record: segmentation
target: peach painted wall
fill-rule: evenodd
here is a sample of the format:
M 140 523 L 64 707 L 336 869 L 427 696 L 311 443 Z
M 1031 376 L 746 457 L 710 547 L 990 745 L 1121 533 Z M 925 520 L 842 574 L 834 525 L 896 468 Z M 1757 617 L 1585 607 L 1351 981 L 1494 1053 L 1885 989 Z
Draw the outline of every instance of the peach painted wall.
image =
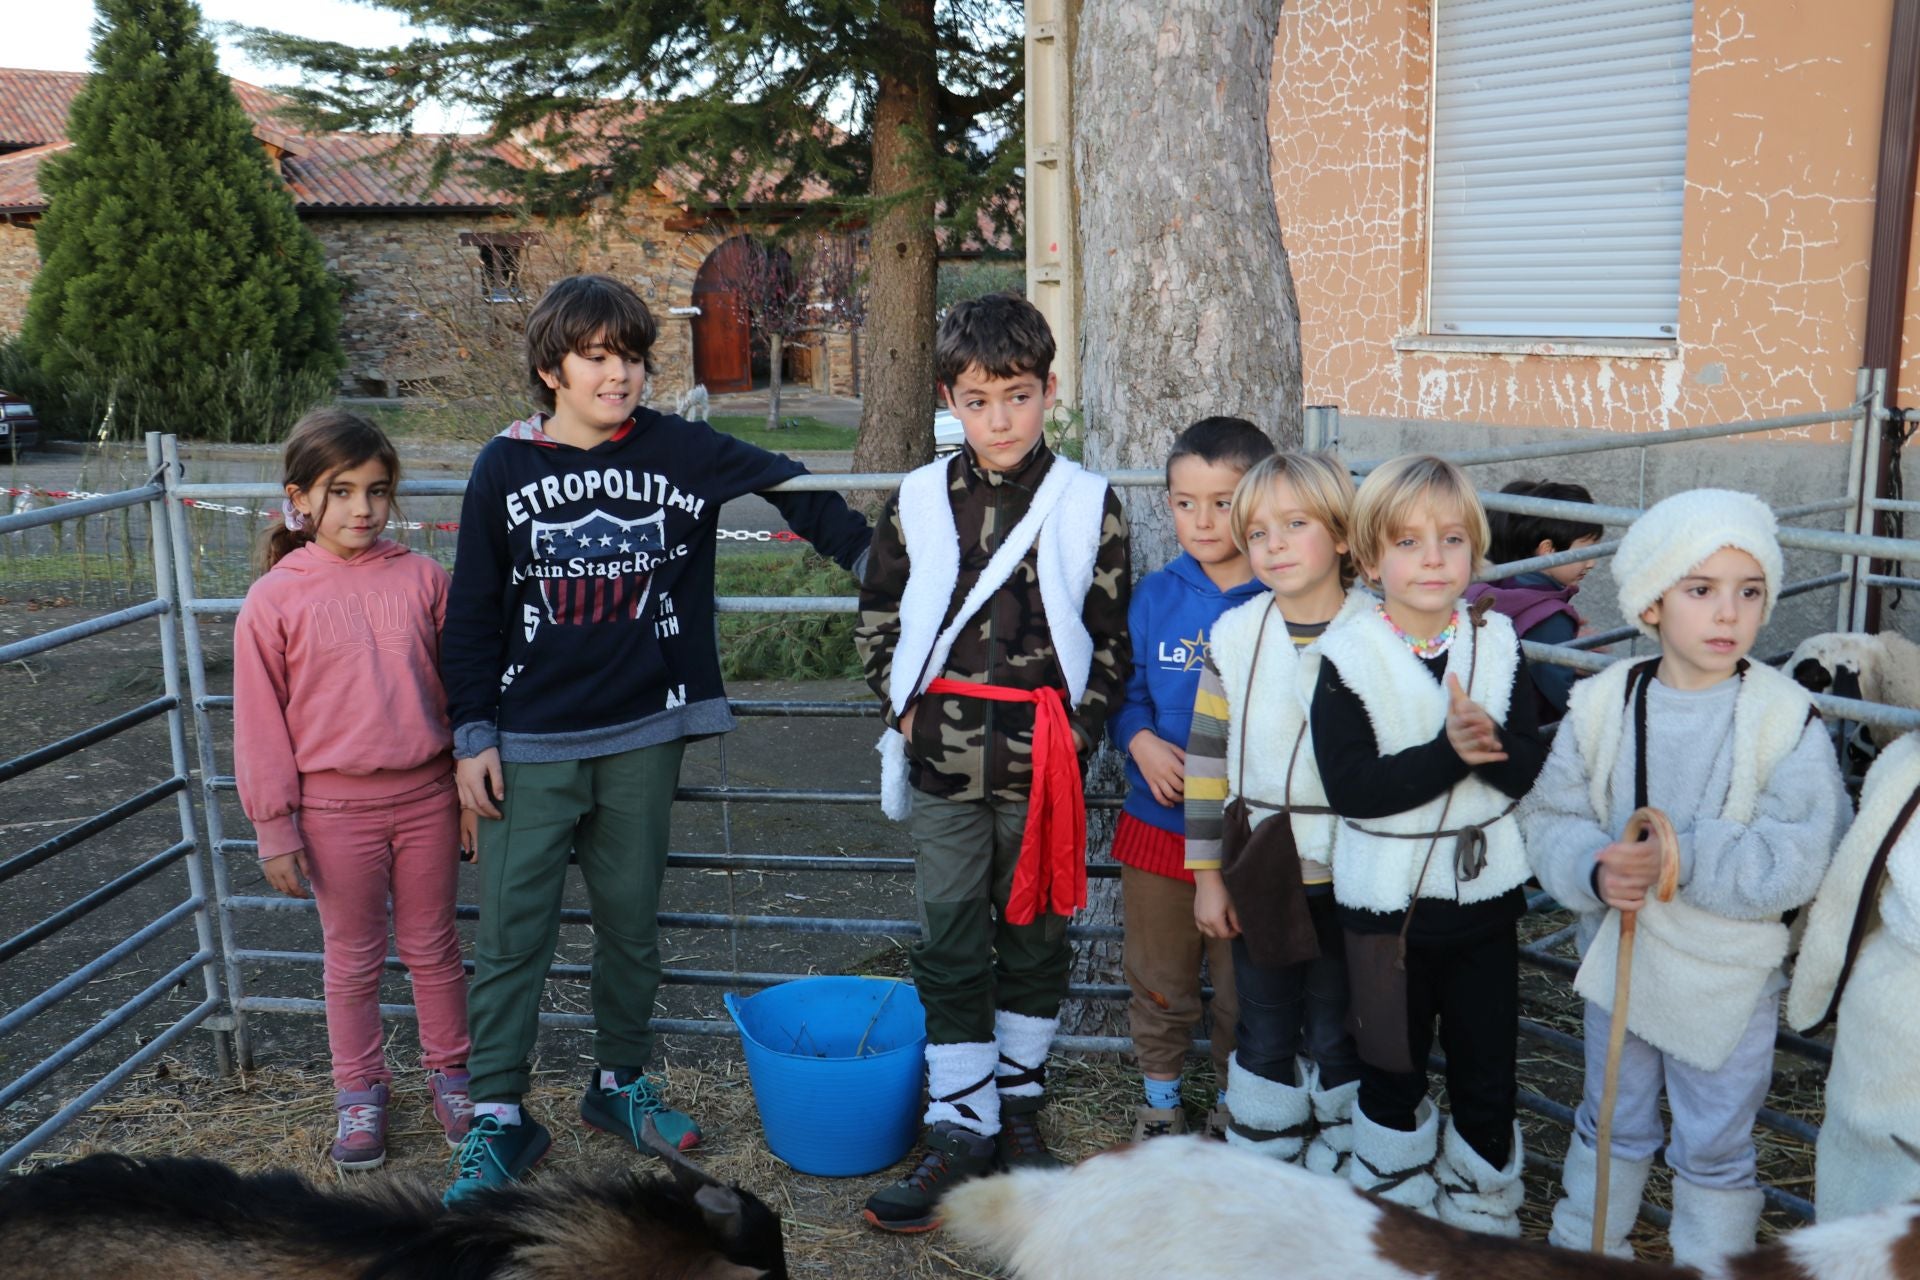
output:
M 1366 0 L 1288 0 L 1276 48 L 1269 124 L 1277 200 L 1300 303 L 1307 403 L 1339 403 L 1348 414 L 1546 426 L 1654 430 L 1836 407 L 1850 401 L 1861 350 L 1890 0 L 1696 0 L 1678 336 L 1667 359 L 1617 354 L 1547 354 L 1547 344 L 1509 352 L 1397 350 L 1395 340 L 1424 334 L 1431 3 Z M 1906 329 L 1906 385 L 1920 385 L 1920 303 Z

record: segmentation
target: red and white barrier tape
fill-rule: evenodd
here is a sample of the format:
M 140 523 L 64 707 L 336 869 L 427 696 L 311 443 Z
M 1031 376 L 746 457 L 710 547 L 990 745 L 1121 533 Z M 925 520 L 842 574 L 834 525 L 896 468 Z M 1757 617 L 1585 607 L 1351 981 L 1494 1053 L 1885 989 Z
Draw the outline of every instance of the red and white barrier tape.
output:
M 716 537 L 721 540 L 772 542 L 803 542 L 801 536 L 789 530 L 717 530 Z M 0 494 L 9 497 L 24 496 L 57 500 L 78 500 L 109 496 L 102 493 L 45 489 L 30 487 L 0 487 Z M 283 513 L 182 497 L 181 504 L 195 508 L 234 515 L 272 519 L 281 519 Z M 456 521 L 419 522 L 393 519 L 389 527 L 408 530 L 430 529 L 442 532 L 457 532 L 460 523 Z

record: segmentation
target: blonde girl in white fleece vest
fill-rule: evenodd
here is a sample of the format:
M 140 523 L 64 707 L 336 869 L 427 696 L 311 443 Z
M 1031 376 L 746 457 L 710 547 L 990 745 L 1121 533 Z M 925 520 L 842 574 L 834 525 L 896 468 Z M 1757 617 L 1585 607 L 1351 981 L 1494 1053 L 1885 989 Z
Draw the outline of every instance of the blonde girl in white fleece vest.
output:
M 1586 999 L 1586 1081 L 1549 1238 L 1565 1247 L 1589 1247 L 1597 1170 L 1596 1135 L 1611 1017 L 1622 908 L 1638 911 L 1637 933 L 1612 1134 L 1605 1249 L 1622 1257 L 1653 1157 L 1663 1144 L 1675 1176 L 1670 1240 L 1676 1262 L 1705 1268 L 1752 1245 L 1763 1199 L 1755 1177 L 1754 1118 L 1769 1085 L 1788 937 L 1780 915 L 1812 899 L 1848 811 L 1833 751 L 1804 690 L 1771 667 L 1745 661 L 1780 589 L 1782 562 L 1772 512 L 1751 494 L 1697 489 L 1659 501 L 1632 524 L 1611 564 L 1621 613 L 1661 645 L 1658 658 L 1622 661 L 1576 686 L 1546 767 L 1521 813 L 1540 884 L 1579 916 L 1585 959 L 1574 986 Z M 1660 864 L 1651 842 L 1619 843 L 1629 815 L 1644 804 L 1663 810 L 1676 832 L 1680 854 L 1679 893 L 1665 904 L 1647 893 Z M 1672 1117 L 1671 1138 L 1663 1132 L 1658 1103 L 1664 1090 Z
M 1458 1226 L 1493 1234 L 1518 1235 L 1523 1151 L 1515 1119 L 1518 958 L 1516 922 L 1525 908 L 1526 855 L 1513 811 L 1546 757 L 1518 639 L 1505 616 L 1489 613 L 1480 624 L 1462 596 L 1489 543 L 1486 516 L 1466 475 L 1440 458 L 1408 455 L 1375 469 L 1358 491 L 1350 550 L 1381 601 L 1328 631 L 1310 716 L 1312 745 L 1329 804 L 1342 819 L 1334 843 L 1333 883 L 1349 959 L 1351 1025 L 1362 1062 L 1348 1173 L 1355 1185 Z M 1428 1093 L 1426 1063 L 1437 1022 L 1445 1041 L 1450 1112 L 1444 1132 Z
M 1351 1142 L 1351 1112 L 1360 1073 L 1352 1038 L 1346 1030 L 1347 974 L 1330 881 L 1334 827 L 1306 733 L 1307 712 L 1318 671 L 1320 637 L 1341 620 L 1372 607 L 1372 595 L 1354 585 L 1347 541 L 1355 490 L 1345 465 L 1331 454 L 1285 453 L 1267 458 L 1248 471 L 1232 495 L 1230 533 L 1266 590 L 1216 621 L 1195 701 L 1185 761 L 1186 859 L 1196 882 L 1193 918 L 1201 934 L 1230 940 L 1235 991 L 1243 986 L 1229 1071 L 1227 1142 L 1327 1173 L 1343 1173 Z M 1222 873 L 1230 804 L 1235 836 L 1245 830 L 1233 867 Z

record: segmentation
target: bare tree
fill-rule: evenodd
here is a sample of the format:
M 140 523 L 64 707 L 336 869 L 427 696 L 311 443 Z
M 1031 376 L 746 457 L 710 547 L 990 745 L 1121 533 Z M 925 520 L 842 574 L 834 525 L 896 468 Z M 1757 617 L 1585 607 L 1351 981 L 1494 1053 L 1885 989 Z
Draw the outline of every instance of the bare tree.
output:
M 766 343 L 769 367 L 769 394 L 765 430 L 781 430 L 780 410 L 785 352 L 792 346 L 817 346 L 817 336 L 836 329 L 852 329 L 856 336 L 865 314 L 866 273 L 855 241 L 845 234 L 823 233 L 783 241 L 744 236 L 740 248 L 721 259 L 721 278 L 738 300 L 754 333 Z

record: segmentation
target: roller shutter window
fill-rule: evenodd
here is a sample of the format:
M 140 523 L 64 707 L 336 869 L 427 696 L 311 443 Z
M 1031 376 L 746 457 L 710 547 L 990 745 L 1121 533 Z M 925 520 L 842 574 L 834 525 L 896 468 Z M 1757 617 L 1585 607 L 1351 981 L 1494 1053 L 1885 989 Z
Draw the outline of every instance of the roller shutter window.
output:
M 1436 0 L 1429 331 L 1441 335 L 1663 339 L 1676 337 L 1693 8 L 1691 0 Z

